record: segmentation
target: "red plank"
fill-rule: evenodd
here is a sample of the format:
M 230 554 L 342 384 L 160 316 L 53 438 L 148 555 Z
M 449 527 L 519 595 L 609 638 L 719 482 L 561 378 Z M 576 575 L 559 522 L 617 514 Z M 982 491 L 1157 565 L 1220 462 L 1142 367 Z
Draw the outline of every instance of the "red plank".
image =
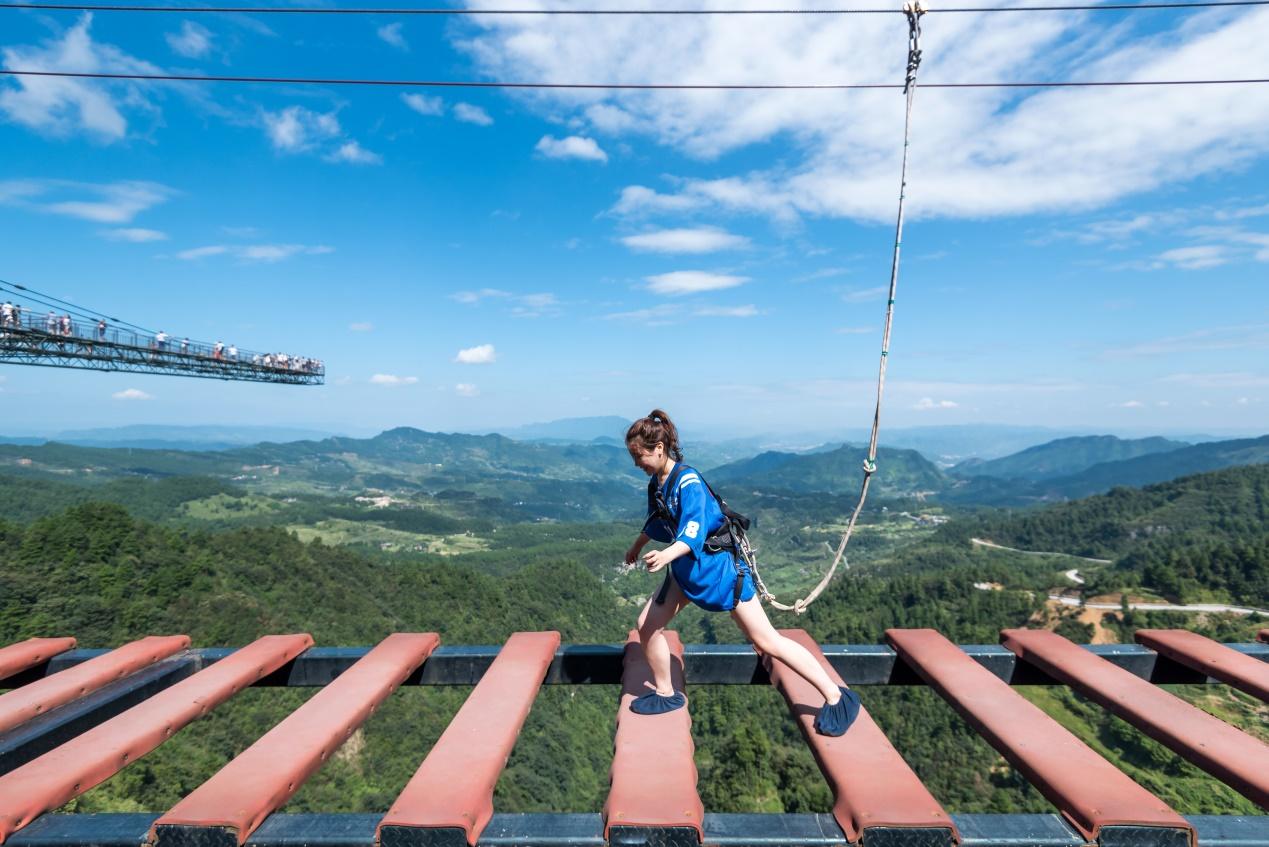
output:
M 127 644 L 115 650 L 0 696 L 0 734 L 49 710 L 74 700 L 189 647 L 191 639 L 184 635 L 170 636 L 150 636 Z
M 618 712 L 610 792 L 604 806 L 605 840 L 613 827 L 690 828 L 696 830 L 698 841 L 703 837 L 703 805 L 697 790 L 697 773 L 693 758 L 694 746 L 690 732 L 691 720 L 687 706 L 667 714 L 641 715 L 631 712 L 629 706 L 632 700 L 652 690 L 653 678 L 636 631 L 631 631 L 625 648 L 622 683 L 623 689 Z M 675 691 L 684 691 L 683 647 L 677 633 L 667 631 L 672 657 L 672 680 Z
M 76 639 L 72 637 L 56 637 L 52 638 L 33 638 L 0 649 L 0 681 L 44 662 L 54 655 L 73 649 L 76 645 Z
M 0 843 L 43 813 L 60 806 L 111 777 L 129 763 L 145 755 L 190 722 L 201 717 L 239 691 L 298 656 L 314 643 L 308 634 L 266 636 L 154 696 L 0 778 Z
M 1186 830 L 1190 844 L 1196 843 L 1193 829 L 1181 816 L 1120 771 L 938 632 L 931 629 L 888 629 L 886 637 L 902 658 L 1053 804 L 1084 837 L 1095 842 L 1105 826 L 1145 826 Z
M 1002 631 L 1003 643 L 1019 657 L 1080 692 L 1243 794 L 1262 807 L 1269 807 L 1269 746 L 1052 632 L 1041 630 L 1010 629 Z
M 269 814 L 286 803 L 293 795 L 407 677 L 417 669 L 440 642 L 436 633 L 395 633 L 383 641 L 218 772 L 152 824 L 150 841 L 162 845 L 169 827 L 226 828 L 241 845 Z
M 380 844 L 385 827 L 454 828 L 463 830 L 469 844 L 474 846 L 493 814 L 493 791 L 561 640 L 558 632 L 517 632 L 503 645 L 496 658 L 377 828 L 376 842 Z
M 950 842 L 960 843 L 960 836 L 953 821 L 895 749 L 864 707 L 845 736 L 837 737 L 820 736 L 814 729 L 814 719 L 825 698 L 816 688 L 782 663 L 765 656 L 764 661 L 774 686 L 783 694 L 835 797 L 833 813 L 851 843 L 857 843 L 869 827 L 948 829 Z M 824 657 L 818 645 L 804 630 L 794 629 L 780 632 L 808 649 L 837 685 L 844 686 L 844 682 Z
M 1236 651 L 1196 633 L 1183 630 L 1138 630 L 1135 634 L 1136 641 L 1177 662 L 1269 702 L 1269 663 Z

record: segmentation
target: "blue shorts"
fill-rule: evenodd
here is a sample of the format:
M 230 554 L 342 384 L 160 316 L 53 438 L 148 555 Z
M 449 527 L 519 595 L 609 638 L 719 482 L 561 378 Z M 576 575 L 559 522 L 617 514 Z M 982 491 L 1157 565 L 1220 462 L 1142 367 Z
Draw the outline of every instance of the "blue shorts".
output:
M 675 580 L 691 602 L 708 611 L 731 611 L 735 605 L 735 586 L 738 572 L 731 553 L 724 551 L 716 553 L 704 551 L 698 556 L 688 554 L 675 559 L 670 566 Z M 743 580 L 740 601 L 747 601 L 755 596 L 756 590 L 749 569 L 742 565 Z

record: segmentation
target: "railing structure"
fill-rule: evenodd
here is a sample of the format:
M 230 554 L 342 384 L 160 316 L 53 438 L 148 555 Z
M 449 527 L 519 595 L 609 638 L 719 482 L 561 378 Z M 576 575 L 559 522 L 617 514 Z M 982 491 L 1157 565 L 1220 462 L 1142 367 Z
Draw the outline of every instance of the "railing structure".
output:
M 603 845 L 821 847 L 853 844 L 880 847 L 1269 847 L 1269 816 L 1180 815 L 1106 761 L 1013 690 L 1012 686 L 1068 684 L 1260 805 L 1269 809 L 1269 747 L 1156 687 L 1166 683 L 1233 685 L 1264 700 L 1269 682 L 1269 629 L 1253 644 L 1219 644 L 1184 631 L 1141 631 L 1136 645 L 1076 645 L 1046 630 L 1005 630 L 1002 645 L 956 645 L 934 630 L 887 630 L 887 645 L 816 645 L 804 631 L 789 630 L 842 685 L 930 685 L 1054 805 L 1052 815 L 949 814 L 917 778 L 865 710 L 842 738 L 818 737 L 810 726 L 820 696 L 797 675 L 744 645 L 684 645 L 671 637 L 677 685 L 774 684 L 784 695 L 835 797 L 832 814 L 717 814 L 704 811 L 697 789 L 688 709 L 665 716 L 635 716 L 627 703 L 651 678 L 634 632 L 625 645 L 563 645 L 555 632 L 517 633 L 500 646 L 442 646 L 436 633 L 397 633 L 373 648 L 316 647 L 305 634 L 266 636 L 243 648 L 191 648 L 185 636 L 151 637 L 110 651 L 74 649 L 74 639 L 33 639 L 0 650 L 0 715 L 0 842 L 10 847 L 238 847 L 244 843 L 264 847 L 599 847 Z M 493 808 L 494 787 L 541 684 L 621 685 L 610 794 L 601 813 L 499 814 Z M 321 686 L 317 694 L 166 813 L 49 814 L 152 750 L 181 728 L 248 686 Z M 396 687 L 402 685 L 475 685 L 469 697 L 389 810 L 380 814 L 275 814 Z
M 304 385 L 324 384 L 325 366 L 318 360 L 284 354 L 266 353 L 146 333 L 132 329 L 73 319 L 70 315 L 41 315 L 21 309 L 0 318 L 0 363 L 156 374 L 180 375 L 205 378 Z

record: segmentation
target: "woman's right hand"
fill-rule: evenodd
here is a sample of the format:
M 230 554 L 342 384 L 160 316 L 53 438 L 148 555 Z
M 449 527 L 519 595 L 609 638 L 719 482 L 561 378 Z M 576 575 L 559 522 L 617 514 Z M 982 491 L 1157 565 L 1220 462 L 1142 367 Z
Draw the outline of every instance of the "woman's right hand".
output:
M 624 559 L 624 563 L 628 566 L 633 566 L 638 560 L 644 544 L 637 542 L 627 550 Z

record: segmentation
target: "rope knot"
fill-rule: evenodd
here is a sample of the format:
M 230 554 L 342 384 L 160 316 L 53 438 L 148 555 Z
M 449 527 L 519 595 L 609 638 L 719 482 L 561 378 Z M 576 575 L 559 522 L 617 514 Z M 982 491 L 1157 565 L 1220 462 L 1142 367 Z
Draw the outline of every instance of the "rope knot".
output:
M 903 10 L 909 24 L 909 48 L 903 93 L 907 94 L 915 84 L 917 71 L 921 62 L 922 54 L 920 47 L 920 19 L 927 11 L 919 0 L 908 0 L 904 5 Z
M 866 458 L 863 462 L 863 470 L 866 475 L 871 475 L 877 471 L 877 464 L 872 458 Z

